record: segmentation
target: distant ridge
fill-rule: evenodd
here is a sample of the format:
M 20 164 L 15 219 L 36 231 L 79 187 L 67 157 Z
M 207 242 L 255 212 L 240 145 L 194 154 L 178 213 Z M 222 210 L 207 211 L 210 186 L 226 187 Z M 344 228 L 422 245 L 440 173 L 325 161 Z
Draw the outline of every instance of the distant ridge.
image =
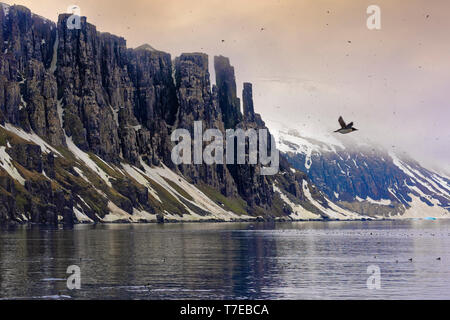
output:
M 153 52 L 157 51 L 159 50 L 157 50 L 150 45 L 148 44 L 144 44 L 140 46 L 134 49 L 136 50 L 140 50 L 155 51 Z

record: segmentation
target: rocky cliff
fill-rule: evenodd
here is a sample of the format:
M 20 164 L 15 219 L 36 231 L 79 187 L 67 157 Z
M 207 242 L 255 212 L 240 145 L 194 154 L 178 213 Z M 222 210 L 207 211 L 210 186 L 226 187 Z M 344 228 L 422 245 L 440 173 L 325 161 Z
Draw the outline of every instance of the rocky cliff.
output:
M 295 169 L 281 156 L 278 175 L 261 175 L 262 164 L 174 164 L 171 159 L 172 142 L 171 135 L 175 129 L 187 129 L 192 135 L 195 121 L 202 121 L 203 129 L 216 128 L 225 136 L 226 129 L 266 129 L 265 123 L 255 109 L 251 84 L 246 82 L 242 93 L 243 113 L 237 91 L 234 69 L 227 57 L 213 57 L 217 84 L 211 85 L 207 54 L 187 53 L 175 58 L 148 45 L 130 49 L 123 38 L 99 31 L 82 16 L 80 29 L 67 29 L 68 14 L 60 15 L 57 23 L 33 14 L 26 7 L 1 5 L 0 16 L 0 163 L 0 221 L 12 223 L 30 222 L 47 224 L 89 222 L 211 221 L 225 221 L 259 219 L 297 220 L 312 219 L 359 219 L 368 217 L 332 203 L 328 190 L 319 190 L 303 171 Z M 245 153 L 249 157 L 248 141 Z M 270 151 L 277 147 L 269 143 Z

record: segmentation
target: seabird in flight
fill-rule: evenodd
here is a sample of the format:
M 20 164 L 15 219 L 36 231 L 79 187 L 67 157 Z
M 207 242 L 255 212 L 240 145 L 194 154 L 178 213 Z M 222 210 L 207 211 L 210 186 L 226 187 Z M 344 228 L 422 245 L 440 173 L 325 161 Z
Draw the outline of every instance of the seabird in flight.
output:
M 340 129 L 335 131 L 336 132 L 343 134 L 352 133 L 350 132 L 356 131 L 359 129 L 353 128 L 353 122 L 346 124 L 341 115 L 338 120 L 341 127 Z

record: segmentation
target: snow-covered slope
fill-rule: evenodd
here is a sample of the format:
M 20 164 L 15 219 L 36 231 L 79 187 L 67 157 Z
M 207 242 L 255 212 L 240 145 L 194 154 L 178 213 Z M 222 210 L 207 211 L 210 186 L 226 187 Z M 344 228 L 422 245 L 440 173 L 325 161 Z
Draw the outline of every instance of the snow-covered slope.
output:
M 392 151 L 386 151 L 381 147 L 366 141 L 358 141 L 356 136 L 342 136 L 335 134 L 318 134 L 313 138 L 302 135 L 300 129 L 290 129 L 278 122 L 267 121 L 266 123 L 276 139 L 278 147 L 288 160 L 296 169 L 306 172 L 311 181 L 330 199 L 335 203 L 357 212 L 379 218 L 423 218 L 427 217 L 450 218 L 450 179 L 445 174 L 434 172 L 423 167 L 416 161 L 402 153 L 400 155 Z
M 325 219 L 348 220 L 363 219 L 448 217 L 450 208 L 450 178 L 426 169 L 413 160 L 361 144 L 356 149 L 330 137 L 326 142 L 303 137 L 293 130 L 276 130 L 270 129 L 276 137 L 277 144 L 292 166 L 273 179 L 273 191 L 278 197 L 285 215 L 282 220 L 320 220 Z M 29 172 L 10 156 L 20 144 L 39 146 L 43 156 L 54 156 L 55 173 L 51 174 L 44 164 L 39 179 L 49 181 L 57 187 L 69 184 L 77 191 L 70 203 L 76 221 L 81 223 L 102 222 L 156 222 L 161 216 L 167 221 L 223 221 L 254 220 L 260 217 L 251 216 L 240 210 L 236 211 L 235 200 L 228 202 L 206 187 L 193 184 L 181 175 L 162 164 L 158 166 L 150 166 L 143 161 L 137 166 L 124 162 L 117 164 L 108 163 L 97 156 L 83 151 L 74 145 L 70 138 L 66 138 L 67 150 L 56 149 L 34 134 L 26 132 L 9 124 L 0 127 L 6 138 L 0 152 L 0 169 L 26 188 L 33 188 L 37 175 L 29 176 Z M 291 190 L 282 178 L 287 175 L 293 175 L 300 183 L 300 190 Z M 24 222 L 34 219 L 25 212 L 21 215 Z M 145 199 L 128 201 L 140 197 Z M 148 203 L 147 208 L 141 203 Z M 127 196 L 126 202 L 122 195 Z
M 56 149 L 33 133 L 27 133 L 21 129 L 10 124 L 0 126 L 3 144 L 0 148 L 0 173 L 4 172 L 26 189 L 14 189 L 10 191 L 17 196 L 27 197 L 26 190 L 37 188 L 43 188 L 50 183 L 55 190 L 65 190 L 73 195 L 68 201 L 59 201 L 62 207 L 68 207 L 73 213 L 73 219 L 81 223 L 106 222 L 155 222 L 162 219 L 166 221 L 228 221 L 257 220 L 263 217 L 246 214 L 246 207 L 242 205 L 242 200 L 226 198 L 204 185 L 197 185 L 190 182 L 178 172 L 172 170 L 163 164 L 151 166 L 141 160 L 138 166 L 124 162 L 117 164 L 108 163 L 96 155 L 83 151 L 74 144 L 71 138 L 66 137 L 67 148 Z M 311 181 L 304 180 L 304 173 L 291 168 L 274 177 L 273 192 L 277 195 L 285 215 L 278 218 L 284 220 L 310 220 L 333 219 L 342 220 L 371 219 L 368 215 L 360 214 L 330 201 L 325 194 L 318 191 Z M 290 192 L 286 186 L 285 175 L 292 175 L 299 179 L 300 185 L 298 192 Z M 30 208 L 22 207 L 23 212 L 18 215 L 22 221 L 37 221 Z M 35 153 L 31 158 L 39 160 L 35 163 L 29 163 L 30 157 L 20 155 L 20 151 L 34 146 Z M 49 200 L 56 196 L 55 191 L 49 191 Z M 59 215 L 64 218 L 64 210 Z
M 67 149 L 61 153 L 35 134 L 28 133 L 10 124 L 0 125 L 1 135 L 4 139 L 4 146 L 0 146 L 0 173 L 4 173 L 27 189 L 32 188 L 34 183 L 46 183 L 50 181 L 57 187 L 64 186 L 71 187 L 79 191 L 75 194 L 72 190 L 73 198 L 70 202 L 74 213 L 75 220 L 81 223 L 100 222 L 156 222 L 159 214 L 165 221 L 202 221 L 211 220 L 218 221 L 251 220 L 256 218 L 248 215 L 235 213 L 211 194 L 207 195 L 208 189 L 201 190 L 201 186 L 197 186 L 190 183 L 181 175 L 173 171 L 164 165 L 150 167 L 142 159 L 139 167 L 124 162 L 117 165 L 106 162 L 97 156 L 83 151 L 74 144 L 71 138 L 66 137 Z M 40 156 L 56 157 L 53 164 L 55 173 L 47 175 L 44 169 L 45 165 L 40 164 L 38 169 L 33 174 L 21 165 L 22 158 L 14 159 L 9 155 L 23 147 L 36 146 Z M 133 203 L 124 202 L 123 194 L 132 199 L 139 197 L 143 197 Z M 21 190 L 13 190 L 14 194 Z M 122 183 L 127 187 L 122 189 Z M 141 204 L 148 204 L 147 208 Z

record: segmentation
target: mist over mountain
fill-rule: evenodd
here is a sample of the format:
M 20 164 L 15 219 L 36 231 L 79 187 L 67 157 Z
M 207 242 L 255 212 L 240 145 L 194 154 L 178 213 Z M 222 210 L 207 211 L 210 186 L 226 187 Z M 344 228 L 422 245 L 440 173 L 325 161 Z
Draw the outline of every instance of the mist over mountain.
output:
M 312 181 L 328 198 L 341 205 L 362 214 L 374 214 L 391 217 L 401 213 L 403 217 L 422 218 L 430 216 L 447 216 L 450 208 L 450 177 L 444 173 L 427 169 L 404 152 L 393 151 L 361 138 L 357 135 L 342 135 L 334 133 L 324 134 L 316 134 L 312 137 L 301 134 L 303 128 L 291 128 L 277 121 L 268 121 L 267 124 L 276 138 L 278 147 L 292 165 L 297 169 L 305 172 Z

